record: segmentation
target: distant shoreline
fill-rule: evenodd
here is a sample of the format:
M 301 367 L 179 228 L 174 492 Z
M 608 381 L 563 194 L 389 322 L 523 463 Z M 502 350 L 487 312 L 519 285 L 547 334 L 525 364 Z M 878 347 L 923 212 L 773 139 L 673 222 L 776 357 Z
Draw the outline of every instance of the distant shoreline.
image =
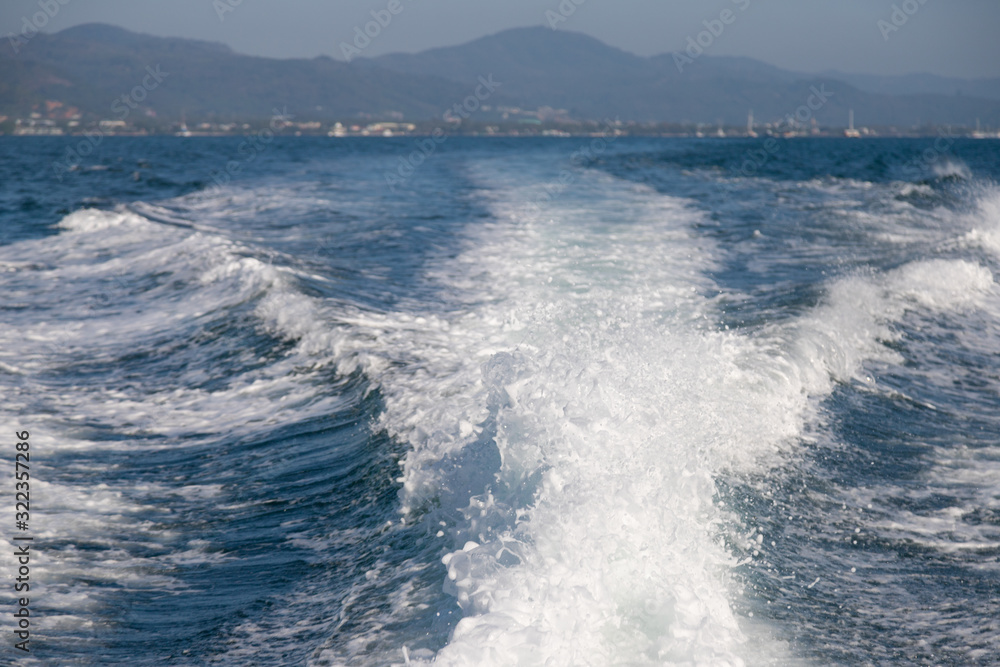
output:
M 434 134 L 461 137 L 536 138 L 543 137 L 560 138 L 643 137 L 724 139 L 747 139 L 848 138 L 846 128 L 812 128 L 808 131 L 775 131 L 761 128 L 751 135 L 745 128 L 623 124 L 612 131 L 599 131 L 594 128 L 537 126 L 512 128 L 501 128 L 494 125 L 446 129 L 435 126 L 419 127 L 404 130 L 363 127 L 358 129 L 335 130 L 331 127 L 302 129 L 287 128 L 271 133 L 275 137 L 320 137 L 332 139 L 365 138 L 375 139 L 426 138 Z M 11 131 L 0 131 L 0 136 L 11 137 L 132 137 L 220 138 L 224 137 L 243 138 L 258 134 L 266 129 L 266 124 L 248 124 L 228 130 L 214 129 L 188 130 L 184 131 L 174 128 L 144 128 L 108 129 L 95 126 L 84 129 L 53 128 L 44 126 L 15 128 Z M 966 127 L 930 126 L 917 128 L 865 128 L 862 135 L 849 138 L 931 138 L 943 136 L 976 139 L 1000 139 L 1000 132 L 985 132 Z

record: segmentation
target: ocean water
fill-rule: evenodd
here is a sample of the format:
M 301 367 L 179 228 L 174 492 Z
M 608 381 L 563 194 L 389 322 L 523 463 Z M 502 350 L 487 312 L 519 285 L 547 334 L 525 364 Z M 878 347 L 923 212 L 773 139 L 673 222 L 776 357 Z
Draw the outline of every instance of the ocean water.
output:
M 4 614 L 4 661 L 43 665 L 775 665 L 886 664 L 985 665 L 1000 663 L 1000 143 L 962 139 L 760 140 L 450 138 L 391 188 L 385 181 L 416 148 L 415 139 L 279 139 L 247 150 L 241 139 L 106 138 L 68 170 L 53 167 L 80 138 L 0 138 L 0 424 L 31 433 L 32 651 L 14 653 L 11 616 Z M 13 568 L 7 557 L 0 599 L 13 612 Z M 16 532 L 11 516 L 0 549 L 11 554 Z M 239 172 L 221 186 L 215 180 L 229 161 Z

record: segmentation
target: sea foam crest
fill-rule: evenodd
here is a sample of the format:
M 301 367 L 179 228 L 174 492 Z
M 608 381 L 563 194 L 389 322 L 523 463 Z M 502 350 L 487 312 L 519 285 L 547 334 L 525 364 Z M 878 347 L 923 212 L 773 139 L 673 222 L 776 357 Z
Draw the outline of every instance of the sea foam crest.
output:
M 963 237 L 966 244 L 983 248 L 995 256 L 1000 258 L 1000 187 L 992 186 L 985 191 L 979 199 L 976 211 L 970 216 L 971 230 Z

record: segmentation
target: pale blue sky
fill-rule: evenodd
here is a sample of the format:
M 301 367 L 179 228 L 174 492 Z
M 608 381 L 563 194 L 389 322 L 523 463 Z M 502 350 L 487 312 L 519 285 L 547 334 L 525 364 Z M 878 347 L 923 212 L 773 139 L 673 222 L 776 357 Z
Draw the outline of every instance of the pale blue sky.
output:
M 59 8 L 43 29 L 50 32 L 85 22 L 106 22 L 139 32 L 223 42 L 238 52 L 275 57 L 313 57 L 323 54 L 340 57 L 339 43 L 351 40 L 355 27 L 373 19 L 370 14 L 398 1 L 402 9 L 364 52 L 365 56 L 397 51 L 417 51 L 432 47 L 458 44 L 511 27 L 545 25 L 547 11 L 558 12 L 560 4 L 577 8 L 558 28 L 586 33 L 612 45 L 643 56 L 677 50 L 728 7 L 735 18 L 711 44 L 708 54 L 749 56 L 788 69 L 807 72 L 829 70 L 878 74 L 925 72 L 954 76 L 1000 76 L 1000 2 L 995 0 L 300 0 L 0 0 L 0 35 L 19 31 L 25 17 L 33 18 L 46 6 Z M 237 5 L 219 18 L 219 3 Z M 898 28 L 892 24 L 895 4 Z

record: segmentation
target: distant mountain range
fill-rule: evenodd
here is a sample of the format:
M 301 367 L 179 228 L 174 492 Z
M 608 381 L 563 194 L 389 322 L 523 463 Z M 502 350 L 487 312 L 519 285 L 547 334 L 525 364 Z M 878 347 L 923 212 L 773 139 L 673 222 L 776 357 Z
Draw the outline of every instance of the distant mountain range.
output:
M 275 107 L 299 118 L 340 119 L 367 113 L 378 115 L 394 112 L 419 119 L 439 115 L 442 101 L 467 96 L 467 86 L 440 78 L 408 75 L 387 70 L 367 69 L 324 57 L 312 59 L 272 59 L 236 54 L 224 45 L 184 39 L 162 38 L 138 34 L 108 25 L 86 24 L 51 35 L 37 34 L 13 58 L 5 43 L 0 54 L 0 113 L 8 115 L 24 114 L 31 109 L 44 108 L 45 100 L 61 101 L 65 107 L 76 107 L 85 113 L 115 120 L 120 115 L 114 102 L 143 84 L 148 67 L 159 67 L 166 75 L 155 89 L 144 91 L 138 111 L 153 110 L 158 117 L 225 120 L 270 118 Z
M 491 72 L 504 83 L 503 92 L 528 108 L 543 105 L 566 109 L 576 117 L 596 118 L 609 116 L 641 121 L 706 122 L 736 125 L 745 123 L 750 108 L 762 122 L 779 121 L 809 103 L 813 88 L 830 91 L 833 95 L 812 114 L 821 125 L 844 126 L 853 107 L 860 124 L 907 127 L 922 124 L 974 124 L 977 117 L 985 123 L 1000 124 L 1000 79 L 963 80 L 923 75 L 892 77 L 829 74 L 812 75 L 786 71 L 749 58 L 701 56 L 679 67 L 672 53 L 643 58 L 609 46 L 589 36 L 541 28 L 512 29 L 459 46 L 434 49 L 417 54 L 393 54 L 370 59 L 372 66 L 415 75 L 433 75 L 470 84 L 480 73 Z
M 852 108 L 859 126 L 975 125 L 977 118 L 986 126 L 1000 127 L 1000 79 L 957 79 L 927 75 L 884 77 L 830 72 L 818 75 L 791 72 L 751 59 L 703 55 L 679 68 L 672 53 L 642 58 L 581 34 L 540 28 L 512 29 L 458 46 L 354 60 L 350 64 L 327 57 L 282 60 L 241 55 L 220 44 L 142 35 L 107 25 L 89 23 L 54 34 L 36 34 L 14 54 L 6 44 L 0 51 L 0 114 L 13 117 L 54 109 L 76 108 L 86 118 L 118 118 L 127 102 L 131 118 L 238 120 L 268 118 L 277 108 L 301 120 L 331 121 L 356 118 L 421 120 L 436 118 L 474 93 L 480 78 L 490 75 L 502 85 L 483 102 L 490 111 L 477 111 L 485 121 L 499 114 L 498 107 L 528 109 L 551 108 L 572 119 L 618 118 L 624 121 L 744 124 L 751 108 L 758 122 L 774 122 L 791 115 L 826 126 L 843 127 Z M 159 82 L 150 80 L 148 66 L 165 73 Z

